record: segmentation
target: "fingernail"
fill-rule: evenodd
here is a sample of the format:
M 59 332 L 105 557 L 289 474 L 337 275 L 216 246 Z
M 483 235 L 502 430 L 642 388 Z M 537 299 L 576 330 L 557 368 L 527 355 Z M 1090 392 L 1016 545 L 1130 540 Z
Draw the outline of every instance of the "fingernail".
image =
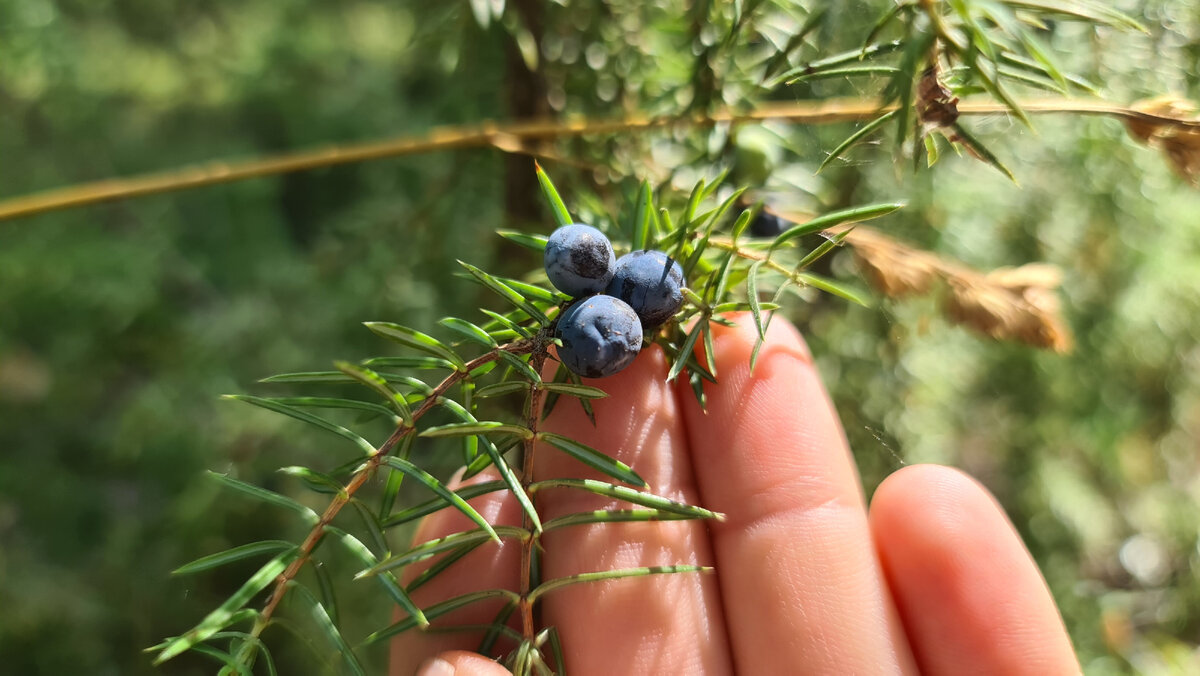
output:
M 417 672 L 417 676 L 454 676 L 456 670 L 453 664 L 439 657 L 428 660 L 421 665 Z

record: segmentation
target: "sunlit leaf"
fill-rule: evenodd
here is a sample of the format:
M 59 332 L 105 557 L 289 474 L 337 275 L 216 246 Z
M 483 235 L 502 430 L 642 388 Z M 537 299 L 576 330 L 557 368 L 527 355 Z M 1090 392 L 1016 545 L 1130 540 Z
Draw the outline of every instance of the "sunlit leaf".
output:
M 278 540 L 270 540 L 250 543 L 199 558 L 172 571 L 172 575 L 189 575 L 265 554 L 273 554 L 297 547 L 294 543 Z
M 798 83 L 820 79 L 828 79 L 840 77 L 854 77 L 884 75 L 894 75 L 900 70 L 893 66 L 878 66 L 860 66 L 825 69 L 811 73 L 802 74 L 791 80 L 790 84 Z
M 509 230 L 498 230 L 498 235 L 521 246 L 535 251 L 540 253 L 544 251 L 548 241 L 547 236 Z
M 414 329 L 388 322 L 365 322 L 364 325 L 374 333 L 405 346 L 422 351 L 452 363 L 458 369 L 465 369 L 465 363 L 461 357 L 448 347 L 430 336 Z
M 491 654 L 496 642 L 502 634 L 509 633 L 510 628 L 506 626 L 509 619 L 518 607 L 516 603 L 508 603 L 503 606 L 497 614 L 488 628 L 476 651 L 477 653 L 486 655 Z M 523 637 L 517 633 L 513 638 L 519 641 Z
M 396 526 L 436 512 L 451 505 L 441 499 L 434 499 L 397 512 L 385 518 L 381 525 L 385 528 Z M 482 495 L 506 489 L 505 481 L 497 480 L 467 485 L 457 489 L 456 493 L 461 499 L 468 500 Z
M 963 144 L 978 158 L 1000 171 L 1015 184 L 1018 182 L 1015 176 L 994 153 L 959 123 L 955 123 L 952 128 L 956 134 L 955 140 Z
M 459 264 L 465 268 L 473 277 L 483 285 L 496 293 L 533 318 L 543 323 L 548 323 L 548 318 L 529 301 L 519 293 L 493 276 L 474 266 L 459 260 Z
M 483 308 L 481 312 L 492 318 L 494 322 L 506 328 L 508 332 L 507 337 L 513 337 L 532 338 L 533 334 L 530 331 L 506 316 Z M 492 330 L 488 332 L 495 337 L 499 338 L 503 333 Z
M 322 603 L 309 591 L 303 586 L 293 582 L 290 587 L 308 602 L 311 617 L 318 628 L 337 654 L 341 656 L 344 665 L 350 674 L 357 676 L 366 676 L 366 672 L 351 648 L 346 642 Z
M 447 360 L 435 357 L 413 356 L 406 356 L 402 357 L 379 357 L 369 359 L 363 362 L 364 365 L 373 368 L 385 367 L 427 369 L 438 369 L 455 370 L 454 364 Z
M 849 63 L 866 60 L 891 53 L 896 51 L 905 45 L 902 41 L 897 40 L 890 42 L 872 45 L 865 48 L 854 49 L 824 58 L 786 71 L 775 77 L 768 86 L 772 88 L 780 84 L 789 82 L 801 76 L 810 76 L 815 73 L 842 66 Z
M 351 399 L 320 397 L 271 397 L 270 399 L 286 406 L 360 410 L 378 414 L 399 420 L 393 410 L 377 403 Z
M 339 609 L 335 590 L 332 578 L 329 572 L 329 567 L 320 561 L 313 561 L 311 568 L 317 581 L 321 604 L 325 609 L 331 622 L 336 626 L 339 624 Z
M 409 616 L 408 621 L 412 622 L 414 626 L 427 627 L 429 623 L 426 617 L 421 610 L 401 587 L 391 573 L 385 573 L 374 576 L 389 595 Z M 363 543 L 353 536 L 333 526 L 325 526 L 326 538 L 332 538 L 341 543 L 358 561 L 362 565 L 368 568 L 375 566 L 378 562 L 377 558 Z
M 528 429 L 522 426 L 494 421 L 478 421 L 470 422 L 452 423 L 428 428 L 420 432 L 419 437 L 454 437 L 478 434 L 497 434 L 514 435 L 524 438 L 531 438 L 533 433 Z
M 526 361 L 519 356 L 507 351 L 501 351 L 499 354 L 500 360 L 505 362 L 515 370 L 523 375 L 526 380 L 536 383 L 541 382 L 540 374 Z
M 835 160 L 856 144 L 871 135 L 897 115 L 896 111 L 889 111 L 862 126 L 843 141 L 824 159 L 818 167 L 816 173 L 819 173 Z
M 329 476 L 306 467 L 296 466 L 289 466 L 278 469 L 283 473 L 300 479 L 311 489 L 317 492 L 329 494 L 338 494 L 344 492 L 344 486 Z
M 498 541 L 499 537 L 489 522 L 464 500 L 455 493 L 447 488 L 443 483 L 424 470 L 410 462 L 394 456 L 386 456 L 383 461 L 391 468 L 404 473 L 428 488 L 451 504 L 474 522 L 493 539 Z
M 643 180 L 638 190 L 638 198 L 633 217 L 633 229 L 632 246 L 633 250 L 647 249 L 654 215 L 654 210 L 652 193 L 648 181 Z
M 559 227 L 571 224 L 573 222 L 569 212 L 551 180 L 539 164 L 535 163 L 535 169 L 539 184 L 554 216 L 556 222 Z
M 528 392 L 530 387 L 528 382 L 517 380 L 512 380 L 495 383 L 480 387 L 476 392 L 477 398 L 489 398 L 511 394 L 519 392 Z
M 484 450 L 512 495 L 516 498 L 533 527 L 535 532 L 540 532 L 541 528 L 540 516 L 526 492 L 520 479 L 505 460 L 499 449 L 487 437 L 478 437 L 482 440 Z M 444 405 L 456 415 L 468 423 L 478 422 L 470 412 L 452 400 L 444 400 Z
M 758 273 L 764 261 L 757 261 L 751 267 L 747 281 L 747 297 L 750 305 L 752 317 L 758 334 L 761 339 L 765 336 L 765 329 L 763 324 L 761 304 L 758 296 L 757 279 Z
M 589 512 L 575 513 L 549 520 L 544 525 L 544 530 L 549 531 L 569 526 L 602 523 L 637 522 L 643 522 L 665 520 L 686 520 L 700 518 L 695 516 L 650 509 L 652 510 L 597 510 Z
M 379 518 L 384 520 L 391 513 L 397 497 L 403 484 L 404 473 L 392 472 L 387 475 L 383 492 L 380 499 Z M 415 436 L 410 433 L 402 438 L 392 453 L 398 457 L 408 459 Z
M 468 593 L 430 606 L 423 611 L 425 618 L 434 619 L 463 607 L 482 601 L 499 598 L 514 604 L 518 603 L 519 599 L 516 593 L 505 589 L 493 589 Z M 364 640 L 364 644 L 372 644 L 391 637 L 420 625 L 411 618 L 391 624 L 386 628 L 373 633 Z
M 893 2 L 890 6 L 876 21 L 867 35 L 864 41 L 864 50 L 868 48 L 876 39 L 884 29 L 894 21 L 901 12 L 911 9 L 912 5 L 901 2 Z
M 613 498 L 665 512 L 687 516 L 696 519 L 724 519 L 724 515 L 693 505 L 680 502 L 644 491 L 592 479 L 544 479 L 529 486 L 530 493 L 553 489 L 567 489 L 587 491 L 596 495 Z
M 805 284 L 865 307 L 870 307 L 870 299 L 865 293 L 820 275 L 805 272 L 797 274 L 796 278 L 801 284 Z
M 811 266 L 818 261 L 835 248 L 837 248 L 853 230 L 854 226 L 852 225 L 846 229 L 827 237 L 826 240 L 808 254 L 796 264 L 795 268 L 798 272 Z
M 551 305 L 555 305 L 570 300 L 570 297 L 564 294 L 518 280 L 508 278 L 496 277 L 503 283 L 519 293 L 527 299 L 538 302 L 543 302 Z
M 268 399 L 247 395 L 223 395 L 227 399 L 240 401 L 283 414 L 310 424 L 338 435 L 356 444 L 367 455 L 374 454 L 375 450 L 374 446 L 360 436 L 346 428 L 302 410 L 282 403 L 276 400 Z
M 355 577 L 360 579 L 379 575 L 388 571 L 431 558 L 439 554 L 471 544 L 479 544 L 493 539 L 489 533 L 481 528 L 456 533 L 418 544 L 403 552 L 389 557 L 358 573 Z M 514 526 L 496 526 L 494 532 L 502 534 L 507 537 L 519 540 L 528 535 L 528 531 Z
M 293 511 L 301 515 L 307 524 L 314 525 L 319 522 L 319 516 L 311 509 L 289 498 L 279 494 L 216 472 L 208 471 L 207 475 L 225 486 L 257 500 Z
M 1149 34 L 1148 29 L 1136 20 L 1106 4 L 1081 0 L 999 0 L 1012 7 L 1044 13 L 1057 14 L 1117 28 Z
M 540 386 L 546 391 L 560 394 L 564 394 L 584 399 L 593 399 L 604 398 L 609 396 L 605 391 L 599 388 L 579 384 L 558 382 L 545 382 Z
M 827 213 L 788 229 L 777 237 L 771 245 L 772 250 L 791 240 L 839 225 L 865 221 L 881 217 L 892 213 L 904 207 L 906 203 L 896 202 L 849 208 Z
M 439 324 L 456 332 L 460 335 L 469 340 L 490 349 L 497 346 L 496 341 L 483 329 L 468 321 L 453 317 L 446 317 L 438 321 Z
M 404 395 L 394 389 L 386 379 L 369 368 L 343 361 L 338 361 L 334 364 L 339 370 L 377 393 L 392 405 L 405 423 L 412 423 L 412 412 Z
M 693 356 L 694 348 L 697 340 L 702 329 L 702 322 L 698 321 L 688 333 L 684 342 L 680 349 L 670 370 L 667 378 L 668 382 L 672 381 L 681 373 L 685 366 L 687 366 L 689 357 Z
M 642 577 L 659 574 L 669 574 L 699 572 L 710 572 L 714 568 L 694 565 L 669 565 L 665 566 L 642 567 L 577 574 L 547 581 L 543 583 L 529 593 L 528 597 L 532 603 L 544 595 L 561 588 L 578 584 L 634 577 Z
M 154 664 L 160 664 L 184 652 L 202 642 L 230 624 L 237 617 L 235 613 L 248 603 L 251 599 L 273 582 L 299 554 L 298 548 L 293 548 L 278 555 L 266 563 L 253 575 L 227 600 L 211 612 L 195 627 L 169 643 L 154 660 Z
M 607 475 L 635 486 L 646 486 L 645 481 L 627 465 L 587 445 L 563 436 L 542 431 L 538 436 L 540 440 L 555 447 L 591 467 Z
M 481 538 L 463 545 L 445 554 L 426 568 L 409 582 L 405 588 L 410 594 L 431 581 L 455 563 L 490 540 Z

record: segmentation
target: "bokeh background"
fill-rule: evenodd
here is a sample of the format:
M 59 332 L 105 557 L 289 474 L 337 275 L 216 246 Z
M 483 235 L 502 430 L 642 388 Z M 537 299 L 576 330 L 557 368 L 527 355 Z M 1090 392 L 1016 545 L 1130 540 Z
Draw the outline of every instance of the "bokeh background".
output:
M 359 322 L 379 319 L 432 328 L 437 318 L 495 304 L 453 273 L 456 258 L 512 275 L 537 265 L 531 255 L 490 234 L 499 227 L 549 231 L 527 155 L 472 147 L 297 173 L 0 221 L 0 649 L 0 674 L 212 673 L 216 664 L 187 656 L 156 670 L 142 649 L 188 628 L 238 586 L 251 567 L 175 579 L 170 570 L 199 556 L 253 540 L 297 536 L 288 516 L 219 491 L 202 470 L 223 471 L 311 502 L 303 487 L 274 471 L 284 465 L 332 466 L 330 440 L 291 421 L 218 400 L 222 392 L 265 391 L 258 378 L 389 352 Z M 906 463 L 942 462 L 970 471 L 999 496 L 1049 580 L 1088 674 L 1200 673 L 1200 193 L 1113 119 L 1039 116 L 1036 135 L 999 115 L 967 121 L 1015 171 L 1019 187 L 979 161 L 951 155 L 929 172 L 894 160 L 890 141 L 861 147 L 817 177 L 814 168 L 856 125 L 805 126 L 775 123 L 749 128 L 590 136 L 536 147 L 573 209 L 619 212 L 639 176 L 683 187 L 723 166 L 781 208 L 807 211 L 904 198 L 911 206 L 880 224 L 893 236 L 981 270 L 1041 261 L 1062 267 L 1062 312 L 1077 341 L 1065 356 L 979 337 L 946 321 L 935 299 L 875 300 L 869 309 L 823 295 L 792 307 L 839 406 L 870 494 L 882 477 Z M 778 49 L 816 6 L 828 6 L 824 21 L 792 59 L 797 62 L 857 46 L 890 0 L 766 2 L 734 40 L 722 4 L 673 0 L 419 2 L 263 0 L 0 0 L 0 197 L 197 163 L 425 132 L 434 126 L 547 115 L 606 117 L 879 93 L 880 82 L 841 79 L 766 91 L 748 66 Z M 1064 65 L 1099 84 L 1105 99 L 1125 103 L 1170 92 L 1197 98 L 1200 6 L 1186 0 L 1114 3 L 1146 23 L 1147 36 L 1058 22 L 1043 35 Z M 351 639 L 388 621 L 388 602 L 348 583 L 340 610 Z M 300 646 L 280 659 L 289 674 L 327 669 Z M 841 253 L 829 272 L 865 289 L 851 255 Z

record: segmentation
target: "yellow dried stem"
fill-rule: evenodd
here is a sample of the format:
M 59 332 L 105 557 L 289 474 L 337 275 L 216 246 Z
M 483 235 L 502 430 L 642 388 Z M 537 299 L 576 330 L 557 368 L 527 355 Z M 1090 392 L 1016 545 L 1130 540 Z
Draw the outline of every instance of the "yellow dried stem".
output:
M 544 157 L 544 148 L 533 145 L 539 142 L 569 137 L 631 133 L 683 127 L 704 127 L 726 122 L 733 125 L 783 119 L 800 124 L 820 124 L 873 119 L 896 107 L 883 106 L 870 99 L 832 99 L 824 101 L 809 101 L 768 104 L 749 112 L 719 111 L 711 114 L 662 117 L 636 115 L 614 120 L 523 120 L 502 125 L 492 122 L 466 126 L 438 127 L 423 135 L 298 151 L 264 158 L 229 162 L 223 161 L 131 177 L 100 180 L 0 200 L 0 221 L 62 209 L 280 174 L 416 154 L 466 148 L 492 147 L 507 152 L 535 152 Z M 1200 132 L 1200 120 L 1166 111 L 1138 110 L 1098 100 L 1044 99 L 1019 102 L 1021 107 L 1029 114 L 1062 114 L 1110 116 L 1155 128 L 1178 129 L 1180 137 L 1191 139 Z M 957 112 L 962 115 L 1008 114 L 1007 105 L 991 101 L 957 102 Z

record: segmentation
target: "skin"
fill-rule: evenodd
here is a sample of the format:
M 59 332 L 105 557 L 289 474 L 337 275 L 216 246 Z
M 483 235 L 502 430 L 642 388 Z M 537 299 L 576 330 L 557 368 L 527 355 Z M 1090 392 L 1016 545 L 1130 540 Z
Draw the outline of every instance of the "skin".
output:
M 736 317 L 739 328 L 714 327 L 714 347 L 720 386 L 707 387 L 708 411 L 701 411 L 686 384 L 665 384 L 667 362 L 658 348 L 647 348 L 624 373 L 591 383 L 612 395 L 594 403 L 598 426 L 591 426 L 576 403 L 559 404 L 546 424 L 550 430 L 571 435 L 635 467 L 652 491 L 726 513 L 725 522 L 674 521 L 573 527 L 547 533 L 545 542 L 546 579 L 578 572 L 673 563 L 716 565 L 716 573 L 653 576 L 562 588 L 544 598 L 542 622 L 559 627 L 571 674 L 1077 674 L 1080 670 L 1058 612 L 1038 570 L 1001 508 L 981 484 L 954 469 L 926 464 L 903 468 L 882 482 L 868 510 L 844 435 L 801 336 L 781 318 L 774 319 L 753 376 L 747 366 L 756 335 L 749 317 Z M 392 643 L 392 675 L 507 675 L 504 667 L 471 653 L 480 636 L 408 632 Z M 517 585 L 519 549 L 509 543 L 481 547 L 417 593 L 422 606 L 470 590 Z M 615 505 L 594 496 L 549 490 L 538 499 L 545 517 Z M 537 476 L 594 476 L 564 454 L 542 447 L 537 454 Z M 472 527 L 456 512 L 446 509 L 422 523 L 417 542 Z M 472 502 L 487 516 L 518 524 L 521 516 L 511 501 L 495 495 Z M 456 624 L 491 621 L 495 607 L 462 611 L 452 618 Z

